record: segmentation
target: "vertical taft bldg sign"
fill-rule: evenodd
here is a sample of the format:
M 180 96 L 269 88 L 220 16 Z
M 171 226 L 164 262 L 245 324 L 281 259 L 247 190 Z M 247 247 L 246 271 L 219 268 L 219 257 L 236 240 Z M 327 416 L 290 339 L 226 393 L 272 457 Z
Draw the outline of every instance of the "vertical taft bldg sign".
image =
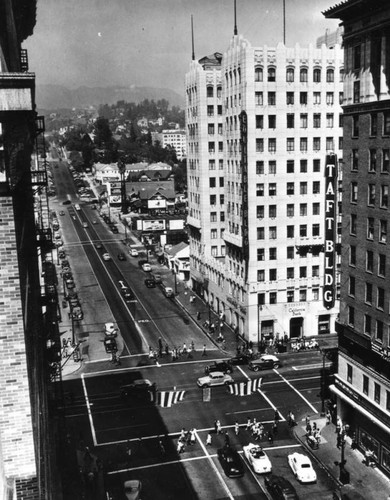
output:
M 248 167 L 247 146 L 248 142 L 247 119 L 247 115 L 244 110 L 240 115 L 240 126 L 241 158 L 242 191 L 242 242 L 243 251 L 245 262 L 246 277 L 247 278 L 249 254 L 249 239 L 248 230 L 249 226 L 248 219 Z
M 325 260 L 324 273 L 323 302 L 326 309 L 330 309 L 334 306 L 335 300 L 335 271 L 336 231 L 336 200 L 337 164 L 337 159 L 336 155 L 327 155 L 325 169 L 325 247 L 324 256 Z

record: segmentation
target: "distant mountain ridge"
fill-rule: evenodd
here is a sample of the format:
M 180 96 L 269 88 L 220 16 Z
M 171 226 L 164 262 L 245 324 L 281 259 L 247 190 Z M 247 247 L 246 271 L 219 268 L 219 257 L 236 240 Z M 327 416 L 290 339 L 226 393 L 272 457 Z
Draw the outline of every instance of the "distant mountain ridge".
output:
M 80 108 L 97 107 L 102 104 L 115 104 L 121 100 L 129 102 L 139 103 L 145 99 L 154 100 L 166 99 L 169 103 L 170 107 L 175 106 L 184 107 L 184 97 L 171 89 L 133 86 L 129 87 L 118 86 L 106 87 L 88 87 L 84 86 L 71 90 L 61 85 L 49 84 L 40 85 L 36 84 L 36 103 L 38 109 L 50 110 Z

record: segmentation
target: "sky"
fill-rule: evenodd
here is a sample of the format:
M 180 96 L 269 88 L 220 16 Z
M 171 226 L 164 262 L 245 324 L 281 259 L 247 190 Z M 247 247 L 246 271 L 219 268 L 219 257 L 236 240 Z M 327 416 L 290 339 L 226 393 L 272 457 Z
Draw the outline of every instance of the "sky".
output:
M 193 14 L 195 55 L 196 59 L 217 52 L 225 52 L 233 35 L 234 23 L 234 0 L 37 0 L 37 20 L 33 35 L 22 44 L 28 50 L 29 70 L 36 73 L 36 84 L 60 84 L 70 89 L 79 87 L 142 86 L 171 89 L 184 96 L 184 77 L 189 68 L 192 54 L 191 35 L 191 16 Z M 283 41 L 283 0 L 237 0 L 237 22 L 238 34 L 242 35 L 254 46 L 268 45 L 273 46 Z M 339 20 L 326 20 L 321 12 L 334 6 L 340 0 L 285 0 L 286 10 L 286 46 L 294 46 L 297 42 L 302 46 L 315 45 L 317 37 L 324 35 L 327 29 L 331 32 L 337 29 Z

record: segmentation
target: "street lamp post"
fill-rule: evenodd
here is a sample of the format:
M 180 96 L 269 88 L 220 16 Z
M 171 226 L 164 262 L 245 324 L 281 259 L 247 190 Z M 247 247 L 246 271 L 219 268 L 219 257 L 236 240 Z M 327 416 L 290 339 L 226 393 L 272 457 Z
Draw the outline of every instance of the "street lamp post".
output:
M 323 361 L 322 365 L 321 384 L 321 416 L 325 416 L 325 365 L 326 351 L 322 349 L 322 357 Z
M 172 269 L 172 272 L 174 276 L 174 281 L 175 291 L 175 295 L 177 295 L 177 280 L 176 271 L 173 267 Z

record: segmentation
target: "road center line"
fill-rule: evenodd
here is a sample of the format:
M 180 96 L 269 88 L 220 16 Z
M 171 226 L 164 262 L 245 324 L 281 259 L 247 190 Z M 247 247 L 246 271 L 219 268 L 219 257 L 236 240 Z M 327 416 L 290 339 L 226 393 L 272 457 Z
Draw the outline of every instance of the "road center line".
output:
M 83 373 L 81 375 L 81 379 L 84 393 L 88 416 L 90 423 L 92 437 L 94 445 L 95 446 L 97 446 L 97 442 L 96 433 L 94 428 L 92 414 L 91 410 L 91 406 L 89 400 L 88 394 Z

